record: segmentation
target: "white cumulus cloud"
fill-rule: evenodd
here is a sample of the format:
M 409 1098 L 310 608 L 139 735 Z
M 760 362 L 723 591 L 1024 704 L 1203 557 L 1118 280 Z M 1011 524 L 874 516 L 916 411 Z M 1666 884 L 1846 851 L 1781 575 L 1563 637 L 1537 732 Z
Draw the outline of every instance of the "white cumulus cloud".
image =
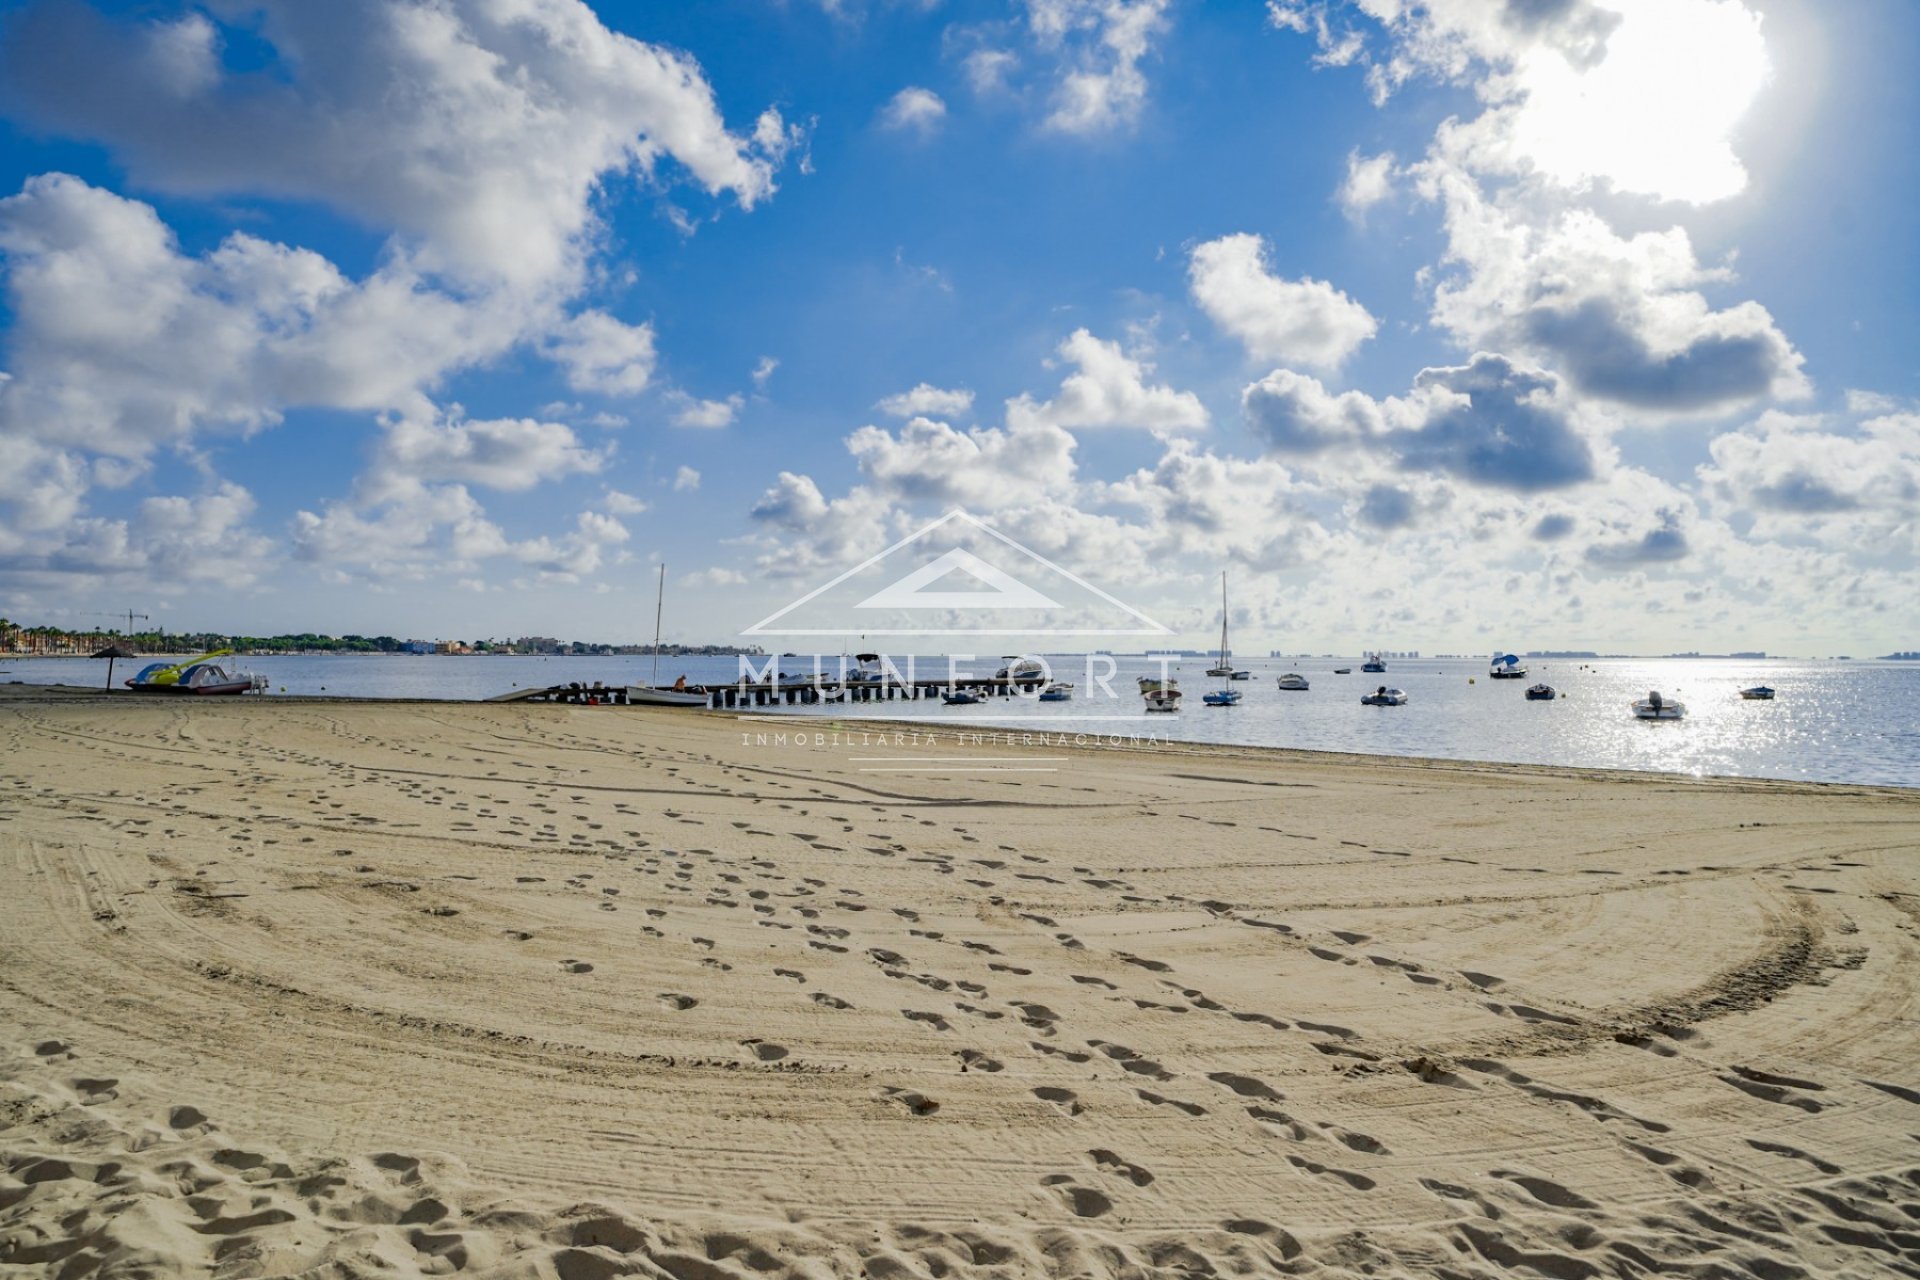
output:
M 1049 129 L 1070 134 L 1098 134 L 1131 125 L 1139 116 L 1148 95 L 1148 82 L 1140 64 L 1152 50 L 1154 40 L 1166 31 L 1169 0 L 1026 0 L 1029 23 L 1039 45 L 1060 57 L 1061 69 L 1046 122 Z
M 908 391 L 883 398 L 875 407 L 888 415 L 902 418 L 920 416 L 949 418 L 963 415 L 971 411 L 975 393 L 967 389 L 943 389 L 923 382 Z
M 946 116 L 947 109 L 945 103 L 936 92 L 919 86 L 910 86 L 897 92 L 881 111 L 879 119 L 883 127 L 897 131 L 912 132 L 924 137 L 936 130 Z
M 80 6 L 36 6 L 18 17 L 0 54 L 0 78 L 23 111 L 44 126 L 106 142 L 144 186 L 187 195 L 259 194 L 325 203 L 376 226 L 397 228 L 424 268 L 472 280 L 542 288 L 577 275 L 593 223 L 591 196 L 609 171 L 653 175 L 668 158 L 709 191 L 750 207 L 773 192 L 773 171 L 792 140 L 785 123 L 763 114 L 749 138 L 729 132 L 701 70 L 688 56 L 609 30 L 581 0 L 505 4 L 479 0 L 397 5 L 374 0 L 258 0 L 243 7 L 268 59 L 259 70 L 228 70 L 202 52 L 216 37 L 204 26 L 108 20 Z
M 633 395 L 644 391 L 650 382 L 656 365 L 655 334 L 650 324 L 630 325 L 602 311 L 589 309 L 560 322 L 548 333 L 546 354 L 563 368 L 568 385 L 575 390 L 612 395 Z
M 1347 174 L 1337 194 L 1338 202 L 1348 218 L 1356 223 L 1363 221 L 1368 210 L 1390 197 L 1393 192 L 1395 158 L 1392 151 L 1365 157 L 1357 149 L 1349 152 Z
M 1250 355 L 1262 359 L 1322 366 L 1337 366 L 1377 331 L 1378 323 L 1364 307 L 1326 282 L 1305 278 L 1296 281 L 1279 278 L 1267 269 L 1267 247 L 1261 237 L 1243 232 L 1198 245 L 1191 254 L 1189 276 L 1194 299 L 1215 322 L 1244 345 Z
M 1025 394 L 1007 402 L 1007 424 L 1015 429 L 1045 424 L 1065 428 L 1129 428 L 1174 432 L 1204 429 L 1210 421 L 1205 407 L 1193 393 L 1145 382 L 1151 366 L 1126 354 L 1117 342 L 1102 341 L 1083 328 L 1075 331 L 1058 348 L 1059 355 L 1079 369 L 1064 379 L 1055 398 L 1039 404 Z

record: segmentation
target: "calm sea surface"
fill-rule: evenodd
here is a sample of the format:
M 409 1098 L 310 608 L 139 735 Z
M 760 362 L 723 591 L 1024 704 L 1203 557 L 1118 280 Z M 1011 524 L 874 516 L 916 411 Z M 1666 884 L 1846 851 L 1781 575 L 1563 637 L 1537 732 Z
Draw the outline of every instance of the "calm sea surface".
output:
M 1171 668 L 1190 704 L 1174 716 L 1143 716 L 1133 678 L 1159 672 L 1157 663 L 1121 657 L 1111 682 L 1119 697 L 1100 696 L 1079 657 L 1056 659 L 1055 677 L 1080 686 L 1075 701 L 1058 705 L 996 699 L 980 706 L 953 708 L 934 701 L 865 704 L 858 710 L 947 727 L 996 725 L 1071 733 L 1110 733 L 1331 751 L 1920 787 L 1920 662 L 1745 660 L 1531 660 L 1528 680 L 1489 681 L 1485 660 L 1390 660 L 1386 676 L 1361 674 L 1358 659 L 1241 659 L 1255 678 L 1232 685 L 1246 695 L 1236 708 L 1205 708 L 1199 695 L 1219 682 L 1205 678 L 1206 659 L 1186 659 Z M 242 659 L 237 666 L 267 676 L 275 693 L 474 701 L 517 688 L 573 682 L 645 683 L 653 667 L 651 658 L 286 656 Z M 0 682 L 104 684 L 106 663 L 87 659 L 0 659 Z M 735 659 L 661 659 L 661 683 L 684 673 L 691 682 L 724 683 L 738 678 Z M 1652 689 L 1685 702 L 1690 714 L 1679 722 L 1640 722 L 1631 717 L 1629 703 Z M 1383 682 L 1405 689 L 1411 702 L 1399 708 L 1362 707 L 1358 697 Z M 1554 702 L 1527 702 L 1522 690 L 1535 681 L 1549 682 L 1564 695 Z M 1312 682 L 1307 693 L 1278 691 L 1274 677 L 1297 670 Z M 1773 702 L 1744 702 L 1737 690 L 1761 682 L 1779 690 Z M 794 718 L 847 714 L 835 706 L 776 712 Z M 943 679 L 945 660 L 922 658 L 915 674 Z M 998 661 L 987 657 L 962 666 L 972 674 L 991 675 Z M 137 660 L 117 667 L 115 683 L 143 665 Z M 1335 666 L 1353 666 L 1352 675 L 1333 675 Z

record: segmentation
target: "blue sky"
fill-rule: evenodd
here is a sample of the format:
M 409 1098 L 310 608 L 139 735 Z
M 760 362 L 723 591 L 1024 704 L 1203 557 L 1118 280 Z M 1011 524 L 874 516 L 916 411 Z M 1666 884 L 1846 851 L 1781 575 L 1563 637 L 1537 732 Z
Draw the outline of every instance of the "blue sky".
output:
M 1203 643 L 1224 568 L 1243 650 L 1579 648 L 1876 652 L 1913 646 L 1920 628 L 1920 380 L 1915 339 L 1919 12 L 1900 0 L 1450 0 L 1204 4 L 1183 0 L 717 0 L 685 5 L 479 0 L 94 5 L 0 2 L 0 615 L 80 625 L 131 606 L 175 628 L 646 639 L 655 565 L 670 565 L 669 634 L 718 642 L 957 505 Z

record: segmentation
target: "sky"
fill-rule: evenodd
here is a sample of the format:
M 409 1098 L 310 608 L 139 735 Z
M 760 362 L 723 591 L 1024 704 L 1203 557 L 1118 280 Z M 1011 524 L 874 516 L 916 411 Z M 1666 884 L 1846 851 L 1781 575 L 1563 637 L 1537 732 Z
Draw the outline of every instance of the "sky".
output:
M 1891 0 L 705 0 L 692 4 L 517 0 L 0 1 L 0 617 L 83 628 L 133 610 L 172 630 L 650 640 L 658 565 L 667 565 L 666 637 L 719 644 L 957 507 L 1199 647 L 1217 636 L 1223 571 L 1240 652 L 1543 649 L 1871 654 L 1920 647 L 1920 85 L 1920 5 Z

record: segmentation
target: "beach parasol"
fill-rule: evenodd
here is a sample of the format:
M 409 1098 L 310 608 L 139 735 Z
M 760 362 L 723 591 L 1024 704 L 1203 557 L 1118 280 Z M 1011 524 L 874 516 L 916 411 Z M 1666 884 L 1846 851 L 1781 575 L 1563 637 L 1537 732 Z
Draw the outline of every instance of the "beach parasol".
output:
M 113 664 L 117 659 L 134 658 L 139 656 L 136 652 L 121 645 L 115 644 L 89 655 L 95 659 L 107 659 L 109 663 L 105 688 L 112 690 Z

